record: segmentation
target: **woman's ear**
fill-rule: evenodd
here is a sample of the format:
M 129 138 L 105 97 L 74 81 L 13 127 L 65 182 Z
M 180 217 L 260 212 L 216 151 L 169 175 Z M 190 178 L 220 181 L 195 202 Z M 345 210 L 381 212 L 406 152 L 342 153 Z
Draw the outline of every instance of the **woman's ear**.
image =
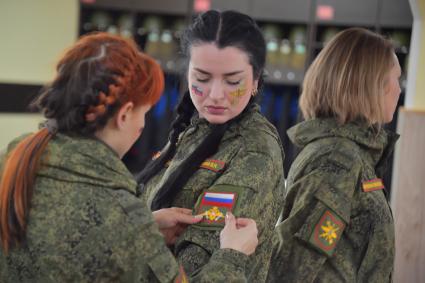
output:
M 118 129 L 122 129 L 125 128 L 132 114 L 133 108 L 134 110 L 134 106 L 133 102 L 128 102 L 123 105 L 120 108 L 117 113 L 115 117 L 115 123 Z
M 255 81 L 254 79 L 253 85 L 253 89 L 259 90 L 258 89 L 258 85 L 259 81 L 257 78 Z

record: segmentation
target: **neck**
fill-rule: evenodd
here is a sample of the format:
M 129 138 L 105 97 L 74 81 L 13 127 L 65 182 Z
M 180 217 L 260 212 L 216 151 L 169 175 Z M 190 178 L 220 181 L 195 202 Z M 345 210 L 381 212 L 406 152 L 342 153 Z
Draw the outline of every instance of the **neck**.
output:
M 97 131 L 96 131 L 94 135 L 100 140 L 110 147 L 114 152 L 116 152 L 120 159 L 122 159 L 122 158 L 126 152 L 120 147 L 119 135 L 106 127 L 102 129 Z

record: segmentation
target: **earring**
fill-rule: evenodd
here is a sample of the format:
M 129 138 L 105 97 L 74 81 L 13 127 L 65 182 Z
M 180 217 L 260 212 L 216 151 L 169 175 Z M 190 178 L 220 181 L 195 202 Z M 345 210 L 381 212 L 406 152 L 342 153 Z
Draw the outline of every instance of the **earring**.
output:
M 254 97 L 258 94 L 258 90 L 256 89 L 253 90 L 251 95 Z

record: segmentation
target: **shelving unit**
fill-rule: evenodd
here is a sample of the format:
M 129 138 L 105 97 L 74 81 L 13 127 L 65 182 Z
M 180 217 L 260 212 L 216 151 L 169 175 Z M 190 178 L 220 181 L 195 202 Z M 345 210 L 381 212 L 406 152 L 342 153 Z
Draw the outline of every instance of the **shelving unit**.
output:
M 277 128 L 282 138 L 286 154 L 285 167 L 286 173 L 294 157 L 293 150 L 286 135 L 286 130 L 297 122 L 298 113 L 297 102 L 304 73 L 306 68 L 331 37 L 338 31 L 353 26 L 361 26 L 393 37 L 399 41 L 397 52 L 403 70 L 407 70 L 409 43 L 412 21 L 412 15 L 407 1 L 401 0 L 257 0 L 236 1 L 216 0 L 211 1 L 199 0 L 174 0 L 138 1 L 134 0 L 118 1 L 109 0 L 85 1 L 81 0 L 80 34 L 84 34 L 97 25 L 90 23 L 96 13 L 102 12 L 108 14 L 110 18 L 108 27 L 99 29 L 106 30 L 112 26 L 112 32 L 131 35 L 145 52 L 156 58 L 166 73 L 166 86 L 165 95 L 149 114 L 146 128 L 142 137 L 125 158 L 128 167 L 133 171 L 139 171 L 150 157 L 152 152 L 160 149 L 166 141 L 169 125 L 172 119 L 172 111 L 177 103 L 179 94 L 184 87 L 183 69 L 184 63 L 179 55 L 179 33 L 189 23 L 197 12 L 194 6 L 222 10 L 234 9 L 252 16 L 263 30 L 266 38 L 268 48 L 264 90 L 261 104 L 262 112 Z M 127 28 L 122 28 L 123 22 L 127 22 Z M 123 21 L 123 14 L 127 17 L 127 21 Z M 404 104 L 401 97 L 400 105 Z M 394 122 L 390 127 L 396 127 Z

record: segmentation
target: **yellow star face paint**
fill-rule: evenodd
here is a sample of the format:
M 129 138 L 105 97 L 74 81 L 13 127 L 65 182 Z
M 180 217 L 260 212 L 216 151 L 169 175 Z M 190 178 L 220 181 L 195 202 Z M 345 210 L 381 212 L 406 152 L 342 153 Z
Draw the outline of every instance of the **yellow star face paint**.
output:
M 247 90 L 246 86 L 244 82 L 241 82 L 236 90 L 232 91 L 231 91 L 228 93 L 231 98 L 231 104 L 233 105 L 237 104 L 240 98 L 246 94 L 246 90 Z
M 238 98 L 246 94 L 246 92 L 247 88 L 246 88 L 245 84 L 240 84 L 240 86 L 238 86 L 238 88 L 234 91 L 229 92 L 229 95 L 235 98 Z

